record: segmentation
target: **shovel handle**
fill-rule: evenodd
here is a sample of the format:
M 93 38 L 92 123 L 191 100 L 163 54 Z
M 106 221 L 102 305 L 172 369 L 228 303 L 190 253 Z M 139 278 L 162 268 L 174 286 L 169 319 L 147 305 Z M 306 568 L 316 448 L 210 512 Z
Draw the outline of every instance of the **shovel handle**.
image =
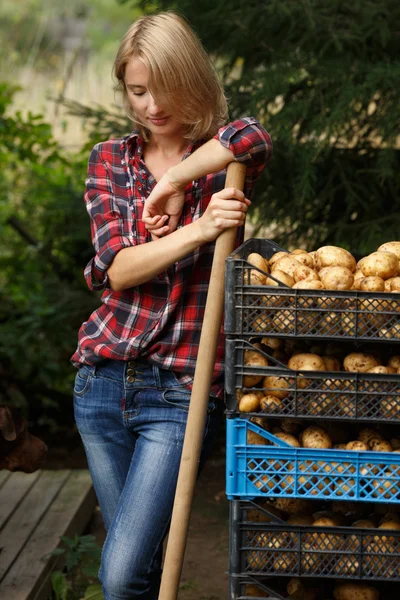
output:
M 233 227 L 222 232 L 217 239 L 216 243 L 200 341 L 183 447 L 167 547 L 159 596 L 159 600 L 177 600 L 189 525 L 191 507 L 197 476 L 208 406 L 212 377 L 221 325 L 224 303 L 225 271 L 225 260 L 234 249 L 237 228 Z M 234 162 L 228 164 L 225 187 L 234 187 L 243 190 L 246 168 L 243 164 Z

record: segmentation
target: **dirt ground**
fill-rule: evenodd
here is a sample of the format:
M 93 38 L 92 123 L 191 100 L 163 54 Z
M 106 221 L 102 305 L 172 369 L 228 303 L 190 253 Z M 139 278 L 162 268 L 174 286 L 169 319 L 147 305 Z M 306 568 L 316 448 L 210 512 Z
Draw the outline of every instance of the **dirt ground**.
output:
M 222 430 L 215 444 L 214 450 L 197 482 L 192 509 L 189 533 L 179 595 L 179 600 L 226 600 L 228 596 L 228 579 L 227 572 L 229 564 L 229 503 L 225 495 L 225 446 L 224 431 Z M 60 447 L 50 440 L 45 440 L 49 447 L 49 453 L 45 468 L 88 468 L 79 437 L 74 435 L 68 442 L 68 447 Z M 86 532 L 95 535 L 99 545 L 103 544 L 105 533 L 100 513 L 97 508 Z

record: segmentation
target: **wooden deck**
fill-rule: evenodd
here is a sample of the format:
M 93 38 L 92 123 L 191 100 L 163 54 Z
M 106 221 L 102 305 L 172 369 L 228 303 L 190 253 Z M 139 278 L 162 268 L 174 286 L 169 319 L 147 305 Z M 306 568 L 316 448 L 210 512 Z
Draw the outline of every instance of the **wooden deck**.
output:
M 0 599 L 5 600 L 47 600 L 51 589 L 50 574 L 55 565 L 55 559 L 42 560 L 44 556 L 58 546 L 60 536 L 72 536 L 83 532 L 94 510 L 96 499 L 88 470 L 44 470 L 29 474 L 0 471 Z

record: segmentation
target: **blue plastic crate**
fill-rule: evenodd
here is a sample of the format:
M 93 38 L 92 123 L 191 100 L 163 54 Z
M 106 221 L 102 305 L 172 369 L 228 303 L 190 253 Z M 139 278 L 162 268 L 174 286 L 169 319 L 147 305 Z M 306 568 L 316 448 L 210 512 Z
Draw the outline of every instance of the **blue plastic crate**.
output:
M 350 500 L 354 501 L 400 503 L 400 453 L 374 452 L 360 452 L 341 450 L 314 450 L 292 447 L 245 418 L 227 419 L 227 476 L 226 491 L 229 499 L 250 499 L 258 497 L 291 497 L 330 500 Z M 266 440 L 267 445 L 255 445 L 247 443 L 247 431 L 253 431 Z

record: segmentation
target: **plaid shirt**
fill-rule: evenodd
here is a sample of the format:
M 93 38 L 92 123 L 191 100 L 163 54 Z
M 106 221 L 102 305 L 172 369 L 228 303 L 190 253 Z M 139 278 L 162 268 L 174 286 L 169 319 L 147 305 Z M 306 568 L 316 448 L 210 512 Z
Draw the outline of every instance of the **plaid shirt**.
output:
M 90 154 L 86 185 L 85 200 L 91 223 L 91 231 L 95 254 L 85 269 L 85 277 L 90 290 L 103 290 L 101 305 L 80 328 L 77 349 L 71 360 L 77 368 L 84 363 L 94 365 L 103 359 L 146 359 L 164 369 L 172 370 L 183 384 L 190 388 L 193 380 L 215 243 L 204 244 L 148 282 L 117 292 L 110 288 L 107 272 L 115 256 L 121 249 L 151 241 L 151 235 L 145 228 L 142 217 L 144 203 L 156 183 L 143 160 L 143 140 L 135 130 L 131 135 L 119 140 L 112 140 L 96 145 Z M 254 118 L 244 118 L 221 128 L 215 137 L 225 147 L 230 149 L 238 162 L 243 162 L 247 167 L 245 194 L 250 197 L 253 186 L 272 154 L 272 144 L 269 135 Z M 178 227 L 182 227 L 201 217 L 209 204 L 212 195 L 224 187 L 226 170 L 203 177 L 187 185 L 183 210 Z M 222 330 L 218 346 L 211 393 L 221 397 L 223 390 L 222 378 L 224 350 Z M 189 145 L 184 158 L 193 153 L 204 141 Z M 244 231 L 242 227 L 238 237 L 238 244 L 242 241 Z

